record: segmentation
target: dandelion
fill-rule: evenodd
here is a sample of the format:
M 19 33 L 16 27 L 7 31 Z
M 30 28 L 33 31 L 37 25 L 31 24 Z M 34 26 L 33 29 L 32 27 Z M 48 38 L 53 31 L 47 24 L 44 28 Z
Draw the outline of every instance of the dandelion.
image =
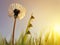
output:
M 19 4 L 18 3 L 15 3 L 11 4 L 8 11 L 9 11 L 9 16 L 14 18 L 14 23 L 12 36 L 12 45 L 14 45 L 14 35 L 15 31 L 16 21 L 17 18 L 21 20 L 25 15 L 26 11 L 26 9 Z
M 26 10 L 24 7 L 21 7 L 23 6 L 18 3 L 14 3 L 12 4 L 11 4 L 8 11 L 9 11 L 9 16 L 12 17 L 20 19 L 20 20 L 25 16 Z

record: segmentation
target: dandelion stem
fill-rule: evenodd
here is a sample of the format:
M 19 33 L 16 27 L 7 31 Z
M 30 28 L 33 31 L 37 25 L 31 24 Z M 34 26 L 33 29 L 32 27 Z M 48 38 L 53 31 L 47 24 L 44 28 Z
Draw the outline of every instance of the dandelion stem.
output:
M 14 45 L 14 36 L 16 24 L 16 19 L 15 17 L 13 29 L 12 38 L 12 45 Z

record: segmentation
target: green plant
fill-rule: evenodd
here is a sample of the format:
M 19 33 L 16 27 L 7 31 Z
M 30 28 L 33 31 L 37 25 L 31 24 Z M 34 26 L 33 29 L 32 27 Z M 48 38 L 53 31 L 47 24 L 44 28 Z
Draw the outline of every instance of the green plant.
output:
M 33 14 L 31 14 L 31 16 L 28 22 L 28 23 L 25 34 L 23 34 L 24 32 L 21 34 L 19 39 L 16 43 L 15 45 L 33 45 L 34 43 L 34 41 L 31 34 L 29 30 L 29 28 L 33 27 L 31 23 L 31 22 L 34 18 Z

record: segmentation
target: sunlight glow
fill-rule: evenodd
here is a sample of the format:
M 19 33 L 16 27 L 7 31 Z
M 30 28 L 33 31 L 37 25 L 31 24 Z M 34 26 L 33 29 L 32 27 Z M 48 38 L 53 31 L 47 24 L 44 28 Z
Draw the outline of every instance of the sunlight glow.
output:
M 59 24 L 55 24 L 57 25 L 54 25 L 54 31 L 60 35 L 60 25 Z

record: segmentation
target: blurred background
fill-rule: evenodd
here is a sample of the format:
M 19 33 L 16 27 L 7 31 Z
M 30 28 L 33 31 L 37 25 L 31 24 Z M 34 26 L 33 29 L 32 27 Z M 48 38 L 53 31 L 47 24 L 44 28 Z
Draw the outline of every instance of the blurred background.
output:
M 45 29 L 44 28 L 46 29 L 44 30 L 49 30 L 49 27 L 51 27 L 55 25 L 56 24 L 60 25 L 60 0 L 0 0 L 0 33 L 2 36 L 2 37 L 7 39 L 7 41 L 9 41 L 11 37 L 12 33 L 13 26 L 13 22 L 14 20 L 10 17 L 8 16 L 8 12 L 9 6 L 10 4 L 15 2 L 19 3 L 24 7 L 26 8 L 27 12 L 25 17 L 21 20 L 17 20 L 16 28 L 15 33 L 15 40 L 19 40 L 18 39 L 22 31 L 25 31 L 26 27 L 28 23 L 28 21 L 31 15 L 32 12 L 35 18 L 35 20 L 31 23 L 33 24 L 33 28 L 30 29 L 32 30 L 30 30 L 32 35 L 34 36 L 32 37 L 37 37 L 35 36 L 39 37 L 40 33 L 41 30 L 42 32 L 45 31 L 41 29 Z M 44 34 L 45 33 L 43 33 L 43 34 Z

